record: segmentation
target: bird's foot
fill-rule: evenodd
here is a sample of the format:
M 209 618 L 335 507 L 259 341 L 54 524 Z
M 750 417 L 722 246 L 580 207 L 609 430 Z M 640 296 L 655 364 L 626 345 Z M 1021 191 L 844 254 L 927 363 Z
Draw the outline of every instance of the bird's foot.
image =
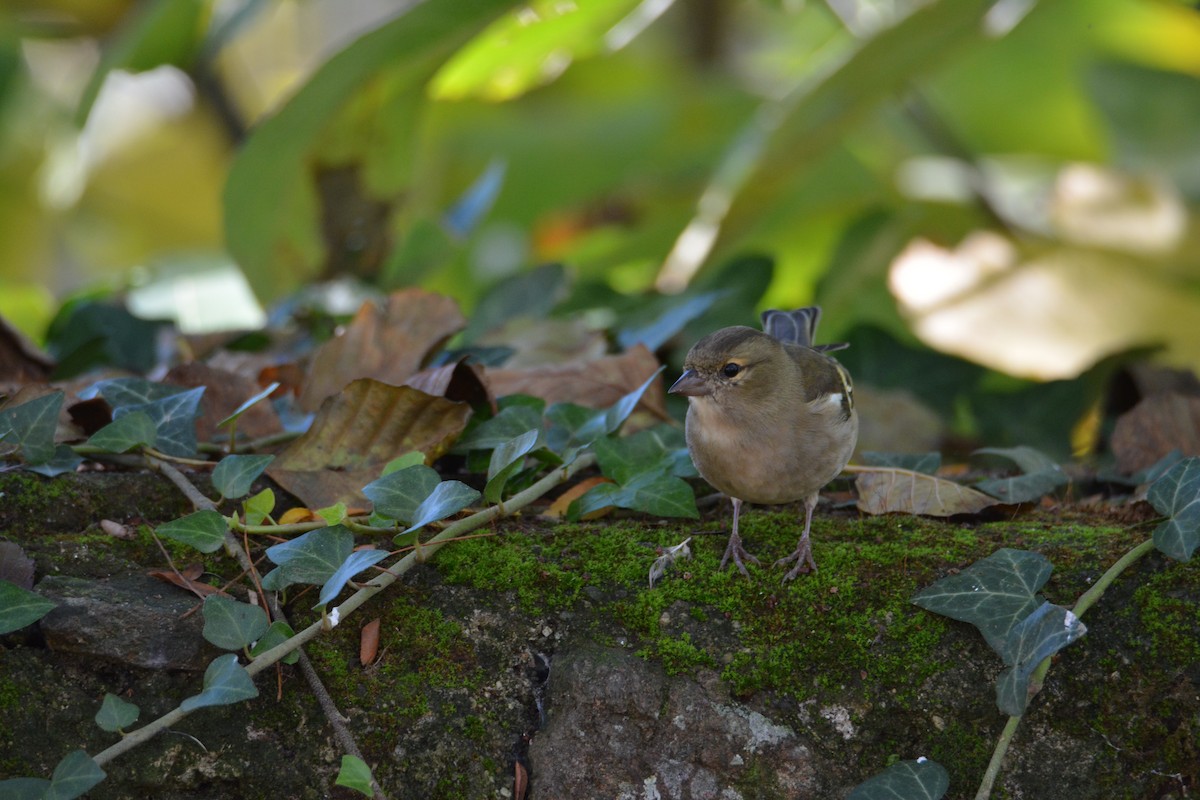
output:
M 796 564 L 783 578 L 783 582 L 794 580 L 799 574 L 817 571 L 817 566 L 813 557 L 809 541 L 803 540 L 791 554 L 776 561 L 772 567 L 779 567 L 796 560 Z
M 756 565 L 760 564 L 759 560 L 744 549 L 740 536 L 735 533 L 730 536 L 728 544 L 720 565 L 720 569 L 724 570 L 727 564 L 731 559 L 741 573 L 748 578 L 749 574 L 743 559 Z

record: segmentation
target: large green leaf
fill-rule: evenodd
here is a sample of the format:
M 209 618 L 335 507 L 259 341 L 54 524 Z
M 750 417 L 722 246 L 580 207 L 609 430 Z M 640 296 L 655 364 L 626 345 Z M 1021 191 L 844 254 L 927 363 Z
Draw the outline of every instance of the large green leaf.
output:
M 213 470 L 212 481 L 214 486 L 225 499 L 239 498 L 248 493 L 253 482 L 274 459 L 273 455 L 229 455 L 222 459 Z
M 409 533 L 431 523 L 444 519 L 457 513 L 478 500 L 481 496 L 477 490 L 459 481 L 443 481 L 437 485 L 427 498 L 415 509 L 410 526 L 404 533 Z
M 346 561 L 353 549 L 353 536 L 349 530 L 339 524 L 306 533 L 287 542 L 269 547 L 265 553 L 273 562 L 282 566 L 284 576 L 289 583 L 324 584 Z
M 443 61 L 499 14 L 515 5 L 515 0 L 428 0 L 363 36 L 326 62 L 280 111 L 252 132 L 231 167 L 224 195 L 226 245 L 244 270 L 257 295 L 264 300 L 288 292 L 319 274 L 322 248 L 312 165 L 318 140 L 337 121 L 345 103 L 374 76 L 390 65 L 398 70 L 392 82 L 407 87 L 414 98 Z M 404 157 L 417 126 L 410 116 L 407 129 L 389 130 L 388 148 Z
M 190 711 L 207 706 L 226 705 L 257 697 L 259 693 L 250 676 L 238 662 L 237 655 L 230 652 L 215 659 L 206 670 L 203 683 L 203 690 L 200 694 L 189 697 L 180 703 L 180 708 L 184 711 Z
M 56 391 L 14 407 L 0 410 L 0 433 L 8 443 L 20 445 L 22 457 L 27 464 L 38 464 L 48 462 L 55 454 L 54 436 L 64 397 L 63 391 Z
M 363 493 L 374 505 L 375 512 L 408 524 L 415 518 L 416 510 L 425 499 L 431 494 L 441 481 L 440 477 L 436 471 L 422 464 L 418 464 L 388 474 L 362 488 Z
M 56 603 L 46 599 L 7 580 L 0 580 L 0 635 L 22 628 L 40 619 L 56 607 Z
M 266 633 L 269 623 L 266 613 L 259 607 L 216 594 L 206 597 L 203 607 L 204 626 L 203 631 L 204 638 L 217 647 L 227 650 L 239 650 L 250 645 Z
M 490 503 L 500 503 L 508 479 L 523 466 L 526 455 L 535 448 L 541 435 L 540 428 L 533 428 L 494 448 L 490 459 L 485 490 L 485 499 Z
M 153 419 L 144 410 L 137 410 L 118 417 L 91 436 L 86 444 L 114 453 L 124 453 L 134 448 L 154 445 L 157 435 L 157 428 Z
M 341 764 L 335 784 L 349 788 L 368 797 L 374 797 L 374 790 L 372 785 L 373 779 L 370 768 L 358 757 L 346 754 L 342 756 Z
M 534 398 L 522 398 L 522 402 L 510 402 L 520 396 L 514 395 L 500 401 L 502 406 L 495 416 L 480 423 L 466 432 L 454 445 L 454 452 L 465 453 L 471 450 L 489 450 L 498 447 L 529 430 L 540 427 L 545 405 L 544 401 Z
M 43 800 L 71 800 L 81 796 L 104 779 L 106 775 L 96 762 L 82 750 L 76 750 L 64 757 L 55 768 L 49 787 L 43 796 Z
M 218 512 L 207 508 L 179 519 L 158 526 L 155 531 L 160 535 L 193 547 L 204 553 L 216 552 L 223 544 L 228 527 L 226 519 Z
M 956 574 L 942 579 L 917 594 L 913 599 L 914 603 L 926 609 L 976 626 L 994 650 L 1004 658 L 1009 632 L 1043 602 L 1037 593 L 1049 578 L 1053 566 L 1045 557 L 1032 552 L 1003 548 Z
M 1153 483 L 1148 492 L 1147 498 L 1158 512 L 1170 518 L 1156 529 L 1153 535 L 1155 546 L 1170 557 L 1186 562 L 1200 544 L 1200 458 L 1190 457 L 1177 463 Z
M 354 576 L 376 564 L 389 556 L 388 550 L 359 550 L 352 552 L 349 556 L 328 579 L 322 587 L 316 606 L 326 605 L 334 599 Z
M 938 763 L 922 758 L 895 764 L 853 789 L 845 800 L 940 800 L 949 788 L 949 775 Z
M 615 506 L 645 512 L 655 516 L 695 518 L 699 516 L 693 490 L 686 482 L 663 471 L 648 471 L 635 474 L 622 484 L 605 483 L 597 485 L 585 494 L 572 508 L 572 512 L 581 515 L 610 506 Z
M 275 620 L 270 626 L 266 632 L 259 638 L 251 649 L 250 654 L 252 658 L 259 656 L 295 635 L 295 631 L 285 622 L 281 620 Z M 283 663 L 294 665 L 299 661 L 299 650 L 291 652 L 282 659 Z M 281 572 L 281 569 L 275 569 L 270 574 Z M 265 590 L 267 582 L 264 576 L 263 584 Z
M 624 483 L 637 474 L 647 472 L 666 472 L 677 477 L 692 477 L 697 474 L 687 449 L 682 430 L 665 424 L 629 436 L 601 438 L 592 444 L 603 474 L 619 483 Z
M 1029 699 L 1029 679 L 1040 662 L 1075 641 L 1086 632 L 1086 626 L 1069 609 L 1045 602 L 1014 627 L 1008 635 L 1002 656 L 1010 668 L 1003 673 L 997 683 L 997 702 L 1001 711 L 1012 716 L 1023 715 Z

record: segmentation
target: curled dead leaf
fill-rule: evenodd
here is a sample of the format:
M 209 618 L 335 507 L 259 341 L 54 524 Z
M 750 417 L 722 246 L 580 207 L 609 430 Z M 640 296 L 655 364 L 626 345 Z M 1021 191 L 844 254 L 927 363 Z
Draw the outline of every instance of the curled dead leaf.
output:
M 485 383 L 481 367 L 459 361 L 434 368 L 423 370 L 408 378 L 404 383 L 434 396 L 440 396 L 456 402 L 465 402 L 473 407 L 487 405 L 495 410 L 495 400 Z
M 934 476 L 900 468 L 848 467 L 845 471 L 857 474 L 858 509 L 869 514 L 904 513 L 943 517 L 959 514 L 971 514 L 998 503 L 996 499 L 974 489 Z
M 514 800 L 524 800 L 528 787 L 528 778 L 527 771 L 520 761 L 514 761 L 514 787 L 513 792 Z
M 319 348 L 313 356 L 307 379 L 300 396 L 300 406 L 306 410 L 314 410 L 327 398 L 339 392 L 352 381 L 363 378 L 399 385 L 415 374 L 434 352 L 451 336 L 465 327 L 465 321 L 455 300 L 442 295 L 414 288 L 391 293 L 383 307 L 365 302 L 353 319 L 339 334 Z
M 428 464 L 443 455 L 465 426 L 472 409 L 467 405 L 432 396 L 412 387 L 389 385 L 369 378 L 353 381 L 343 391 L 323 402 L 308 432 L 288 445 L 265 471 L 270 477 L 312 509 L 324 508 L 343 501 L 348 506 L 362 507 L 368 504 L 360 488 L 379 477 L 383 467 L 394 458 L 413 451 L 424 452 Z
M 227 595 L 218 588 L 199 581 L 203 573 L 203 566 L 197 562 L 183 567 L 178 570 L 150 570 L 146 573 L 151 577 L 177 586 L 191 592 L 201 598 L 214 594 Z
M 1200 397 L 1171 392 L 1151 396 L 1142 400 L 1133 408 L 1118 418 L 1111 439 L 1111 445 L 1120 472 L 1131 473 L 1149 467 L 1176 448 L 1185 456 L 1200 455 Z

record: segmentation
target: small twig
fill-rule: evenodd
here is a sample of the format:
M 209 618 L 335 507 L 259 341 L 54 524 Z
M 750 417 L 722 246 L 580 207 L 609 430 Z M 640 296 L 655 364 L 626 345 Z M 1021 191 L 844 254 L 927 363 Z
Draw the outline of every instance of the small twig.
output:
M 157 469 L 176 485 L 197 510 L 216 510 L 218 505 L 202 494 L 180 470 L 171 464 L 157 457 L 151 457 L 147 459 L 152 466 Z
M 211 469 L 216 466 L 216 462 L 206 460 L 194 459 L 170 455 L 157 450 L 151 447 L 145 447 L 144 451 L 149 458 L 164 461 L 170 461 L 176 463 L 194 467 Z

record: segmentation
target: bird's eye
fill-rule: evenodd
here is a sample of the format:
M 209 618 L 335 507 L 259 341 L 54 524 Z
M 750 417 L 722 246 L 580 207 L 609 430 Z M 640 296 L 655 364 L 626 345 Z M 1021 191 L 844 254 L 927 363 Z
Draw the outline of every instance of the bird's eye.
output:
M 739 374 L 742 368 L 741 364 L 731 362 L 724 365 L 721 371 L 724 376 L 728 378 L 732 378 Z

